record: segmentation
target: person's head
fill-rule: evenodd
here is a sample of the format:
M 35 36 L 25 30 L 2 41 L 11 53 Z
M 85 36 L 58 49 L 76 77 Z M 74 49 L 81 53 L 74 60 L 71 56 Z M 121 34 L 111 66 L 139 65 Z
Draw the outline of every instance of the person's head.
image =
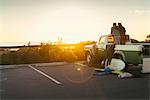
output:
M 118 26 L 122 26 L 122 24 L 120 23 L 118 23 Z
M 113 23 L 113 26 L 116 26 L 116 23 Z

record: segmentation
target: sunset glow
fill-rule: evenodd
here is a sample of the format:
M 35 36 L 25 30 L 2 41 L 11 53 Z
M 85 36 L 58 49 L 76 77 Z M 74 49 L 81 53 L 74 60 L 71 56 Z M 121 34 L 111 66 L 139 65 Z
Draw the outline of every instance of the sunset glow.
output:
M 144 40 L 149 33 L 150 35 L 150 25 L 147 23 L 150 23 L 150 17 L 149 0 L 112 0 L 114 1 L 106 0 L 70 0 L 72 1 L 64 0 L 59 1 L 57 0 L 36 0 L 38 1 L 30 0 L 1 0 L 0 3 L 0 42 L 26 42 L 30 41 L 37 42 L 47 41 L 56 42 L 58 37 L 61 37 L 64 43 L 73 43 L 83 41 L 94 40 L 96 41 L 101 35 L 105 34 L 109 34 L 113 22 L 121 22 L 126 29 L 127 33 L 132 38 L 139 40 Z

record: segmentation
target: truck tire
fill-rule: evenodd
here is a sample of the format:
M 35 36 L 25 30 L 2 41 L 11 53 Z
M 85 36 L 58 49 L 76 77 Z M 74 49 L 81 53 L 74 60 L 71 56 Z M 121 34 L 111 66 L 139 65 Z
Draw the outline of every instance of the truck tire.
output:
M 88 66 L 91 67 L 93 66 L 93 63 L 91 54 L 88 52 L 86 54 L 86 61 Z
M 92 56 L 88 51 L 86 54 L 86 60 L 87 64 L 89 67 L 102 68 L 101 63 L 100 65 L 99 59 L 94 56 Z

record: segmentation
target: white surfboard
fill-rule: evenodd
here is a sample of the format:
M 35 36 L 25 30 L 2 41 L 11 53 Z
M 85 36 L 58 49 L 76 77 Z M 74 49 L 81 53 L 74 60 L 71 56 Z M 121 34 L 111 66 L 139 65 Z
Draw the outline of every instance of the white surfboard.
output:
M 124 61 L 123 61 L 120 59 L 118 59 L 112 58 L 111 63 L 108 67 L 113 70 L 123 70 L 125 68 L 125 64 Z

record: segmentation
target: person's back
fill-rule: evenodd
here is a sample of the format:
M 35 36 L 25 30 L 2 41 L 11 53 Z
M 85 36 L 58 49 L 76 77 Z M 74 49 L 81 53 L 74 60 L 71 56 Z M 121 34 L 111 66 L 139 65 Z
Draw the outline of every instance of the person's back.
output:
M 111 33 L 114 37 L 115 40 L 115 44 L 120 44 L 120 33 L 118 29 L 118 26 L 116 26 L 116 23 L 113 23 L 113 27 L 111 29 Z
M 119 24 L 118 22 L 118 30 L 120 34 L 121 35 L 125 35 L 126 30 L 125 29 L 120 22 Z
M 125 34 L 126 30 L 125 29 L 120 22 L 119 24 L 118 22 L 118 30 L 120 34 L 120 44 L 125 44 L 126 40 L 126 35 Z
M 115 36 L 121 35 L 119 33 L 119 30 L 117 28 L 116 23 L 113 23 L 113 27 L 111 27 L 111 34 Z

